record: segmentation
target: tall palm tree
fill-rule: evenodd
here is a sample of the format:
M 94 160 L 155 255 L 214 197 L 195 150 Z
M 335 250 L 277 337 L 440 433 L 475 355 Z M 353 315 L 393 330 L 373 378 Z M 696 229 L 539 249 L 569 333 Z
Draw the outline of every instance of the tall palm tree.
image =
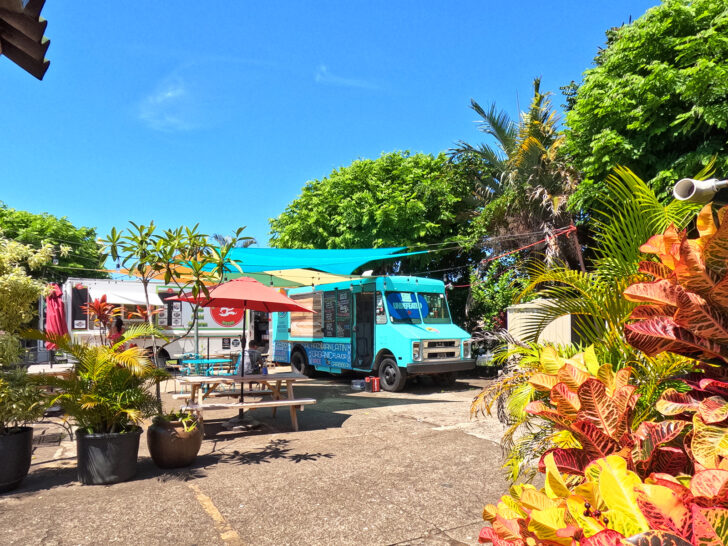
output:
M 487 111 L 472 99 L 471 107 L 481 119 L 479 130 L 494 139 L 494 147 L 486 143 L 472 145 L 462 141 L 450 153 L 452 160 L 463 165 L 473 178 L 476 195 L 481 199 L 482 207 L 475 223 L 477 235 L 495 237 L 512 234 L 532 233 L 535 240 L 552 234 L 554 230 L 572 223 L 572 216 L 566 209 L 568 198 L 575 189 L 579 180 L 578 173 L 565 162 L 559 152 L 565 138 L 558 130 L 558 117 L 551 104 L 548 93 L 540 93 L 540 78 L 534 79 L 534 93 L 529 109 L 521 114 L 516 123 L 505 112 L 497 110 L 494 103 Z M 554 241 L 538 249 L 544 252 L 549 263 L 556 259 L 577 262 L 578 246 L 559 240 Z M 523 239 L 512 239 L 505 243 L 501 237 L 498 250 L 507 250 L 523 244 Z

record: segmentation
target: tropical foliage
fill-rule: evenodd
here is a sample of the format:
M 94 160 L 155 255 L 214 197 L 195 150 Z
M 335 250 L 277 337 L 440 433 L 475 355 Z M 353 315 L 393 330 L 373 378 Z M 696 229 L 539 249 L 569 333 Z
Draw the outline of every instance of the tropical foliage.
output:
M 669 197 L 671 183 L 698 171 L 715 155 L 719 172 L 728 172 L 728 144 L 724 136 L 728 125 L 728 44 L 724 38 L 728 30 L 728 0 L 669 0 L 662 3 L 631 23 L 609 31 L 607 45 L 595 59 L 596 66 L 586 71 L 566 118 L 566 150 L 577 168 L 584 173 L 585 180 L 578 189 L 572 204 L 574 210 L 586 211 L 599 210 L 598 196 L 610 189 L 602 184 L 614 165 L 627 165 L 650 181 L 661 201 Z
M 451 152 L 452 160 L 461 166 L 473 181 L 475 192 L 481 203 L 477 217 L 473 223 L 474 233 L 485 246 L 497 250 L 507 250 L 521 246 L 524 240 L 508 237 L 517 234 L 549 235 L 559 228 L 570 224 L 573 218 L 566 210 L 566 204 L 578 181 L 578 173 L 560 158 L 559 151 L 565 140 L 558 130 L 558 118 L 550 103 L 549 94 L 540 92 L 540 79 L 535 79 L 532 102 L 528 108 L 516 123 L 504 112 L 497 110 L 494 103 L 486 110 L 473 100 L 470 107 L 481 117 L 480 130 L 496 141 L 496 148 L 484 143 L 475 146 L 461 141 Z M 547 260 L 568 259 L 577 264 L 576 247 L 568 241 L 554 239 L 550 244 L 535 249 L 546 253 Z
M 22 351 L 19 332 L 27 326 L 36 313 L 38 299 L 47 291 L 45 284 L 31 277 L 30 271 L 37 270 L 50 261 L 53 250 L 50 245 L 45 245 L 38 249 L 0 236 L 0 366 L 15 364 L 20 358 Z
M 46 407 L 47 397 L 44 390 L 38 387 L 28 376 L 24 369 L 18 368 L 10 370 L 0 370 L 0 435 L 8 434 L 29 423 L 41 418 Z
M 106 335 L 114 318 L 120 316 L 121 312 L 121 308 L 117 305 L 112 304 L 107 302 L 107 298 L 104 293 L 100 298 L 94 299 L 81 307 L 93 323 L 99 327 L 99 340 L 102 344 L 106 344 Z
M 567 267 L 547 267 L 539 263 L 532 264 L 530 281 L 519 298 L 539 298 L 543 300 L 531 322 L 526 325 L 527 339 L 535 339 L 546 326 L 558 317 L 571 315 L 575 323 L 575 329 L 584 344 L 594 344 L 601 359 L 611 363 L 616 368 L 635 358 L 635 352 L 624 342 L 623 329 L 635 305 L 621 297 L 623 290 L 640 276 L 639 264 L 647 257 L 638 251 L 635 242 L 645 240 L 656 232 L 661 232 L 673 223 L 683 229 L 695 215 L 700 206 L 678 201 L 663 205 L 650 187 L 629 169 L 617 168 L 607 181 L 609 193 L 602 203 L 603 214 L 595 218 L 594 255 L 593 269 L 587 272 L 575 271 Z M 696 176 L 705 178 L 710 171 L 704 170 Z
M 506 327 L 506 308 L 511 305 L 515 298 L 526 286 L 528 280 L 517 257 L 507 257 L 481 265 L 470 274 L 470 291 L 467 309 L 468 322 L 466 330 L 472 331 L 477 328 L 486 332 L 495 332 Z
M 669 474 L 655 473 L 643 480 L 629 468 L 628 462 L 619 455 L 611 455 L 594 460 L 585 468 L 583 480 L 576 486 L 570 484 L 559 472 L 551 454 L 544 460 L 545 488 L 538 490 L 530 485 L 517 485 L 495 505 L 486 505 L 483 516 L 493 526 L 482 528 L 479 542 L 491 542 L 497 546 L 523 546 L 527 544 L 600 546 L 621 545 L 667 545 L 680 546 L 725 544 L 728 539 L 728 470 L 719 469 L 701 470 L 690 476 L 675 477 Z
M 726 361 L 719 349 L 725 330 L 717 323 L 722 317 L 720 284 L 725 276 L 728 253 L 722 229 L 707 205 L 697 218 L 698 239 L 691 239 L 671 225 L 660 235 L 651 237 L 641 252 L 656 254 L 660 261 L 643 261 L 638 269 L 656 279 L 652 281 L 635 283 L 627 289 L 626 296 L 643 304 L 632 312 L 633 323 L 627 326 L 627 338 L 653 355 L 674 351 L 684 357 L 705 358 L 704 372 L 686 375 L 681 389 L 667 388 L 655 403 L 661 419 L 637 421 L 635 417 L 639 395 L 631 379 L 632 369 L 625 366 L 615 372 L 609 364 L 599 366 L 593 350 L 569 359 L 560 358 L 555 350 L 541 352 L 539 365 L 523 376 L 528 386 L 518 399 L 529 400 L 524 413 L 541 421 L 553 446 L 541 455 L 538 468 L 545 476 L 545 487 L 540 491 L 529 485 L 516 485 L 498 504 L 485 507 L 484 516 L 492 525 L 482 530 L 480 540 L 500 545 L 550 544 L 722 544 L 728 542 L 728 383 L 715 378 L 724 372 Z M 717 212 L 722 220 L 728 207 Z M 486 396 L 476 403 L 487 404 Z
M 109 276 L 104 269 L 105 254 L 97 241 L 96 229 L 85 227 L 76 227 L 65 217 L 60 218 L 46 213 L 38 214 L 12 209 L 0 201 L 0 235 L 26 245 L 35 249 L 48 248 L 54 259 L 44 262 L 42 266 L 29 272 L 30 276 L 37 279 L 41 277 L 46 281 L 62 282 L 70 276 L 80 276 L 94 278 L 104 278 Z
M 150 327 L 144 324 L 131 326 L 115 345 L 95 345 L 73 342 L 68 335 L 38 334 L 26 334 L 31 337 L 39 337 L 55 344 L 76 361 L 70 377 L 41 376 L 37 381 L 60 390 L 53 399 L 51 403 L 60 405 L 66 414 L 81 431 L 88 433 L 114 433 L 128 431 L 139 424 L 141 420 L 159 412 L 161 408 L 149 389 L 152 384 L 167 376 L 166 372 L 155 368 L 143 349 L 130 343 L 135 338 L 152 334 Z
M 705 205 L 697 220 L 698 238 L 690 239 L 686 230 L 678 231 L 673 224 L 662 233 L 651 238 L 639 248 L 643 253 L 657 256 L 659 261 L 645 261 L 640 264 L 640 270 L 650 277 L 651 281 L 635 283 L 625 289 L 624 295 L 627 299 L 640 304 L 631 314 L 632 322 L 625 327 L 627 341 L 650 356 L 668 351 L 704 361 L 727 365 L 728 361 L 728 245 L 728 207 L 721 208 L 716 214 L 721 221 L 715 222 L 711 205 Z
M 593 270 L 583 272 L 563 266 L 549 267 L 534 261 L 529 268 L 532 276 L 516 300 L 537 299 L 536 311 L 525 324 L 526 342 L 533 343 L 546 326 L 559 317 L 569 315 L 581 343 L 592 348 L 599 362 L 610 365 L 615 371 L 628 366 L 635 370 L 634 383 L 640 396 L 635 409 L 635 424 L 656 417 L 655 402 L 666 388 L 683 388 L 673 377 L 693 370 L 694 361 L 671 354 L 647 356 L 634 349 L 625 339 L 624 329 L 636 304 L 622 297 L 622 293 L 633 281 L 646 279 L 638 265 L 648 257 L 637 249 L 636 241 L 645 240 L 673 223 L 685 227 L 700 207 L 678 201 L 663 206 L 649 186 L 628 169 L 618 168 L 608 181 L 611 198 L 605 198 L 603 209 L 607 212 L 595 221 Z M 538 398 L 527 381 L 531 374 L 548 371 L 549 361 L 555 358 L 547 349 L 528 345 L 514 348 L 508 356 L 516 356 L 520 361 L 520 369 L 506 380 L 490 386 L 476 400 L 476 407 L 488 412 L 493 404 L 499 404 L 499 415 L 510 425 L 503 443 L 506 452 L 506 466 L 513 481 L 528 470 L 530 462 L 549 448 L 549 433 L 535 424 L 525 409 L 527 403 Z M 574 355 L 575 349 L 561 349 L 559 357 Z M 698 176 L 708 176 L 705 171 Z M 544 363 L 543 351 L 547 352 Z
M 143 285 L 146 301 L 146 313 L 144 317 L 152 332 L 154 312 L 149 302 L 149 285 L 154 280 L 162 280 L 167 284 L 175 284 L 180 292 L 188 291 L 194 295 L 208 294 L 208 285 L 222 282 L 232 263 L 228 258 L 230 251 L 238 245 L 252 239 L 241 235 L 244 228 L 239 228 L 219 246 L 214 245 L 215 240 L 200 232 L 198 224 L 192 227 L 181 226 L 177 228 L 159 231 L 153 221 L 148 225 L 141 225 L 130 221 L 130 227 L 125 230 L 112 229 L 107 238 L 103 240 L 112 258 L 125 268 L 129 274 L 137 278 Z M 181 337 L 188 334 L 197 319 L 197 305 L 193 311 L 193 323 Z M 153 357 L 157 357 L 157 337 L 152 335 Z
M 539 471 L 545 474 L 545 487 L 540 492 L 530 485 L 515 485 L 499 503 L 485 507 L 484 517 L 493 527 L 482 529 L 481 540 L 500 545 L 526 545 L 529 539 L 538 540 L 537 544 L 626 544 L 622 539 L 650 530 L 664 532 L 657 538 L 667 541 L 669 533 L 689 544 L 712 544 L 711 540 L 728 540 L 728 401 L 719 394 L 728 394 L 728 384 L 712 380 L 698 384 L 703 390 L 686 394 L 668 388 L 657 403 L 657 410 L 673 419 L 635 423 L 634 417 L 637 400 L 636 387 L 630 383 L 632 370 L 628 367 L 614 372 L 609 364 L 599 365 L 592 350 L 568 359 L 560 358 L 552 348 L 541 352 L 541 372 L 531 373 L 527 379 L 533 401 L 526 405 L 526 413 L 540 420 L 540 428 L 549 432 L 545 440 L 556 446 L 543 453 L 538 464 Z

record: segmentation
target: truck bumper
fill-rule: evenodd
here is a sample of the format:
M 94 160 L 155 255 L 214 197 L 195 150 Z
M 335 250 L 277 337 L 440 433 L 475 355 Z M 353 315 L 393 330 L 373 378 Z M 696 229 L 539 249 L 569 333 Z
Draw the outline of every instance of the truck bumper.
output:
M 443 360 L 435 362 L 412 362 L 407 364 L 406 368 L 408 375 L 414 375 L 431 374 L 472 370 L 475 366 L 475 359 L 466 360 L 454 359 L 452 360 Z

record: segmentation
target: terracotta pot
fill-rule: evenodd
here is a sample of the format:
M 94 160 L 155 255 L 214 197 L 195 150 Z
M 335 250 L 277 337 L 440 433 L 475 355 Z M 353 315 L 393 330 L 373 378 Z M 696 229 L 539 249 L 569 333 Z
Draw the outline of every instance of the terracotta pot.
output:
M 147 442 L 150 454 L 156 465 L 161 468 L 177 468 L 191 465 L 198 453 L 201 446 L 203 435 L 199 425 L 190 431 L 185 431 L 182 423 L 178 421 L 162 421 L 152 425 L 147 432 Z
M 18 487 L 28 472 L 31 460 L 33 428 L 27 427 L 20 427 L 16 432 L 0 435 L 0 492 L 9 491 Z
M 137 427 L 132 430 L 122 433 L 106 433 L 90 434 L 79 431 L 76 432 L 77 446 L 77 462 L 78 478 L 81 483 L 87 485 L 97 485 L 117 483 L 129 480 L 136 474 L 139 441 L 142 429 Z

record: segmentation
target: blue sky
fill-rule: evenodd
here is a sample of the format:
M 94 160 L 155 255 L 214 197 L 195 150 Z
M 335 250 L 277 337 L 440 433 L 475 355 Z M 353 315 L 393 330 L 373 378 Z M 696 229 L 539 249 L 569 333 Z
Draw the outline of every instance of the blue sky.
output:
M 658 0 L 515 2 L 340 1 L 292 2 L 107 2 L 96 4 L 50 0 L 42 12 L 48 23 L 50 67 L 42 83 L 0 56 L 0 165 L 0 200 L 14 208 L 65 216 L 78 225 L 96 226 L 101 236 L 131 220 L 168 227 L 199 222 L 204 232 L 228 234 L 241 225 L 265 247 L 268 239 L 268 219 L 281 213 L 308 180 L 325 177 L 332 169 L 394 150 L 434 153 L 450 148 L 457 141 L 479 142 L 474 113 L 467 108 L 472 97 L 485 106 L 494 101 L 513 115 L 528 104 L 533 77 L 542 76 L 542 89 L 555 91 L 554 104 L 563 104 L 557 88 L 579 78 L 604 42 L 604 30 L 641 15 Z

